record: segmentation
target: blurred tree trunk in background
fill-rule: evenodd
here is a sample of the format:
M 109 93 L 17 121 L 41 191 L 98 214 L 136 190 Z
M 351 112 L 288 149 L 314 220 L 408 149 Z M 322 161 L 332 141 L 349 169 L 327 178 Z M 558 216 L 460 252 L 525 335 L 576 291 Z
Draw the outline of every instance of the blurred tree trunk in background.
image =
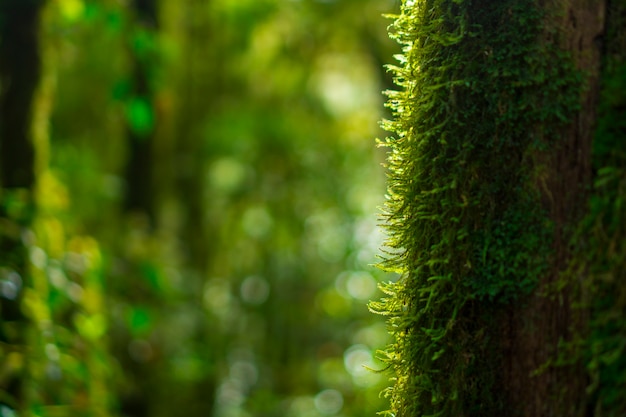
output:
M 212 240 L 209 236 L 214 230 L 207 229 L 204 200 L 211 197 L 206 195 L 204 166 L 210 145 L 204 137 L 205 123 L 214 115 L 214 110 L 219 104 L 225 86 L 221 84 L 225 79 L 223 60 L 219 55 L 227 52 L 223 49 L 221 35 L 212 8 L 212 1 L 200 0 L 190 0 L 185 3 L 182 17 L 186 23 L 181 44 L 181 62 L 179 63 L 178 106 L 175 118 L 176 125 L 174 133 L 177 139 L 174 151 L 173 167 L 174 189 L 181 205 L 182 215 L 181 233 L 185 244 L 185 251 L 191 266 L 201 275 L 200 279 L 203 283 L 210 259 Z
M 0 47 L 0 79 L 2 90 L 2 97 L 0 110 L 1 120 L 0 131 L 2 143 L 1 154 L 2 186 L 9 188 L 32 188 L 35 182 L 35 147 L 32 135 L 32 108 L 41 73 L 41 60 L 39 48 L 39 16 L 44 3 L 39 0 L 20 1 L 16 0 L 6 0 L 0 7 L 1 40 Z
M 124 251 L 119 254 L 127 268 L 126 273 L 115 274 L 116 288 L 114 296 L 132 316 L 145 315 L 149 323 L 146 330 L 137 330 L 131 319 L 124 331 L 124 336 L 115 339 L 116 355 L 124 364 L 123 368 L 131 389 L 122 388 L 121 413 L 134 416 L 168 416 L 184 410 L 187 416 L 211 415 L 217 374 L 198 369 L 189 371 L 193 376 L 191 380 L 176 375 L 176 367 L 198 358 L 210 368 L 219 341 L 214 324 L 206 322 L 202 310 L 203 287 L 210 258 L 211 237 L 205 227 L 203 173 L 206 156 L 201 131 L 217 94 L 215 61 L 206 57 L 216 54 L 217 46 L 212 37 L 210 1 L 184 1 L 165 4 L 155 0 L 138 0 L 131 3 L 128 42 L 132 52 L 131 90 L 125 108 L 129 137 L 129 153 L 125 170 L 127 189 L 124 203 L 129 227 L 126 231 L 130 235 L 142 236 L 131 251 Z M 191 324 L 181 326 L 180 340 L 171 340 L 169 326 L 180 318 Z M 131 294 L 126 293 L 129 277 L 138 290 Z M 178 59 L 167 58 L 167 48 L 173 45 Z M 138 345 L 153 352 L 143 356 L 135 350 Z M 180 275 L 176 289 L 172 287 L 172 274 Z
M 216 321 L 208 319 L 203 307 L 205 285 L 208 279 L 211 263 L 216 261 L 213 255 L 218 229 L 211 223 L 220 219 L 209 219 L 207 215 L 207 202 L 213 198 L 207 188 L 206 181 L 207 160 L 211 157 L 210 142 L 204 131 L 214 115 L 214 109 L 218 106 L 224 86 L 219 83 L 227 76 L 223 73 L 222 56 L 227 53 L 222 46 L 217 20 L 214 13 L 214 0 L 186 0 L 181 5 L 177 25 L 180 53 L 171 81 L 175 87 L 176 105 L 171 121 L 170 135 L 173 142 L 168 165 L 171 184 L 170 194 L 177 203 L 180 250 L 186 276 L 185 285 L 186 301 L 194 321 L 193 328 L 188 337 L 187 356 L 205 364 L 205 369 L 190 378 L 181 378 L 179 382 L 181 388 L 175 399 L 178 408 L 190 404 L 188 411 L 192 416 L 214 415 L 215 409 L 215 399 L 219 376 L 215 365 L 224 351 L 223 335 Z
M 124 377 L 129 385 L 119 387 L 119 411 L 123 416 L 144 417 L 154 416 L 161 403 L 150 396 L 158 388 L 159 374 L 163 368 L 165 359 L 159 354 L 160 346 L 149 339 L 149 330 L 135 331 L 134 317 L 149 314 L 144 320 L 154 321 L 152 310 L 162 301 L 154 280 L 154 260 L 162 249 L 157 245 L 159 192 L 160 185 L 156 182 L 155 176 L 163 162 L 156 158 L 155 150 L 159 121 L 155 104 L 158 79 L 162 64 L 159 55 L 159 0 L 131 0 L 127 6 L 126 45 L 129 63 L 127 76 L 128 90 L 124 105 L 127 152 L 123 173 L 125 186 L 122 213 L 119 233 L 131 240 L 137 235 L 136 242 L 130 246 L 124 243 L 115 246 L 116 254 L 125 267 L 122 273 L 113 275 L 110 297 L 127 310 L 121 337 L 114 338 L 113 343 L 115 355 L 121 363 Z M 129 285 L 136 290 L 129 293 Z
M 0 295 L 0 367 L 3 371 L 0 377 L 0 404 L 4 403 L 13 408 L 24 410 L 27 404 L 24 385 L 27 378 L 27 367 L 28 353 L 27 335 L 33 323 L 25 316 L 22 304 L 24 289 L 31 286 L 27 240 L 35 212 L 34 192 L 39 160 L 37 152 L 42 152 L 33 135 L 34 129 L 36 93 L 40 81 L 42 64 L 39 41 L 40 15 L 45 2 L 38 0 L 5 0 L 0 5 L 0 173 L 0 278 L 3 286 Z
M 130 81 L 130 97 L 125 109 L 128 126 L 128 137 L 129 153 L 126 165 L 126 184 L 125 207 L 127 211 L 144 216 L 149 230 L 155 226 L 156 209 L 154 171 L 160 168 L 154 162 L 154 142 L 157 120 L 155 102 L 157 75 L 161 67 L 158 57 L 157 39 L 159 26 L 158 16 L 159 12 L 158 0 L 132 0 L 131 5 L 131 14 L 132 24 L 128 41 L 132 59 L 132 75 Z

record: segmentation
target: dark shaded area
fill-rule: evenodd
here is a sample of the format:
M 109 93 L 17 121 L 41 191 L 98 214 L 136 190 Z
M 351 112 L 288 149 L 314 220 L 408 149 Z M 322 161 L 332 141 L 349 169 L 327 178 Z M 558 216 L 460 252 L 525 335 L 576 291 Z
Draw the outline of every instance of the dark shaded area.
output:
M 33 120 L 35 93 L 41 76 L 41 62 L 38 38 L 40 21 L 39 16 L 43 5 L 42 1 L 6 1 L 0 4 L 0 184 L 0 254 L 1 274 L 5 288 L 3 298 L 0 302 L 0 343 L 9 347 L 9 351 L 19 349 L 27 343 L 26 331 L 31 325 L 30 319 L 25 316 L 21 307 L 23 300 L 22 287 L 30 285 L 28 265 L 28 249 L 24 241 L 24 233 L 29 230 L 34 217 L 33 196 L 35 181 L 35 148 L 33 134 Z M 28 372 L 24 364 L 5 368 L 0 383 L 0 389 L 5 390 L 8 396 L 0 397 L 0 403 L 14 408 L 25 405 L 27 401 L 24 379 Z
M 43 6 L 43 1 L 29 0 L 27 1 L 4 1 L 0 7 L 0 86 L 1 90 L 0 113 L 0 167 L 2 174 L 2 186 L 8 188 L 23 188 L 30 189 L 34 183 L 35 174 L 34 170 L 35 154 L 32 133 L 32 106 L 41 71 L 39 44 L 39 14 Z
M 591 146 L 594 135 L 599 94 L 601 47 L 595 40 L 604 33 L 605 2 L 570 1 L 562 15 L 547 23 L 548 30 L 554 26 L 562 30 L 559 44 L 574 60 L 576 66 L 585 76 L 580 108 L 568 126 L 558 133 L 564 140 L 552 150 L 539 153 L 538 160 L 549 169 L 545 174 L 545 183 L 538 184 L 544 205 L 554 226 L 554 234 L 550 258 L 550 268 L 531 297 L 522 305 L 510 309 L 502 324 L 504 369 L 503 385 L 507 388 L 507 403 L 515 405 L 519 416 L 554 416 L 558 415 L 583 416 L 588 403 L 585 393 L 589 383 L 584 364 L 572 357 L 571 352 L 563 353 L 568 343 L 575 343 L 588 326 L 588 313 L 580 307 L 587 301 L 584 293 L 575 284 L 559 290 L 575 255 L 573 251 L 576 226 L 585 215 L 591 182 Z M 580 281 L 584 279 L 581 271 L 576 271 L 573 280 Z M 548 2 L 544 2 L 543 8 L 554 7 Z M 549 32 L 544 36 L 555 36 Z

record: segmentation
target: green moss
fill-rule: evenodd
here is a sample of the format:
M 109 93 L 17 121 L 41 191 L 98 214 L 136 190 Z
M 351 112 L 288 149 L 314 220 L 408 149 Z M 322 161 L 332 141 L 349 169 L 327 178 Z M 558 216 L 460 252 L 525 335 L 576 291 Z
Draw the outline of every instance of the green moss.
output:
M 529 294 L 535 288 L 538 278 L 547 272 L 552 232 L 551 222 L 547 220 L 545 213 L 537 208 L 538 203 L 537 198 L 526 193 L 520 193 L 516 203 L 504 210 L 500 219 L 492 222 L 476 232 L 473 244 L 472 271 L 465 280 L 473 295 L 481 299 L 497 300 L 504 303 Z
M 532 291 L 547 266 L 552 225 L 541 207 L 537 185 L 541 176 L 535 154 L 558 143 L 558 132 L 578 108 L 581 75 L 575 70 L 572 61 L 556 46 L 556 36 L 545 36 L 544 17 L 533 0 L 474 1 L 432 0 L 428 1 L 405 1 L 392 27 L 392 35 L 404 46 L 400 67 L 392 67 L 400 90 L 387 93 L 394 118 L 383 125 L 395 135 L 383 143 L 389 150 L 388 204 L 386 208 L 389 254 L 381 267 L 404 272 L 400 281 L 383 286 L 386 298 L 370 305 L 373 311 L 386 315 L 394 341 L 383 354 L 394 374 L 394 385 L 385 392 L 391 403 L 390 416 L 417 416 L 500 415 L 503 405 L 494 387 L 497 359 L 491 343 L 494 311 Z

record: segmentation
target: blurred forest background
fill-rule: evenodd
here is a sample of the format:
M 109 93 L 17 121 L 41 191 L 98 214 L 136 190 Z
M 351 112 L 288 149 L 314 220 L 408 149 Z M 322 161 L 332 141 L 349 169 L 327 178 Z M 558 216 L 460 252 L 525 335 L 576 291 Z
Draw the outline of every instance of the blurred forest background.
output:
M 382 239 L 377 215 L 384 193 L 383 154 L 374 146 L 384 109 L 382 91 L 392 86 L 383 66 L 398 49 L 388 38 L 384 14 L 397 12 L 398 0 L 0 0 L 0 168 L 2 172 L 0 202 L 0 416 L 231 416 L 370 416 L 388 407 L 379 395 L 389 377 L 365 368 L 381 368 L 374 353 L 388 342 L 385 322 L 367 311 L 367 301 L 378 297 L 376 284 L 382 273 L 373 268 Z

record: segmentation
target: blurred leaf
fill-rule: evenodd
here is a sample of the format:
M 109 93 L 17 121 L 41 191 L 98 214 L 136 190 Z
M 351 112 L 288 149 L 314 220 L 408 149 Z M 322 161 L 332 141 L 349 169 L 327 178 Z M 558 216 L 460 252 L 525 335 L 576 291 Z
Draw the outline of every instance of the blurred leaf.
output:
M 154 290 L 161 290 L 162 288 L 160 274 L 160 272 L 157 266 L 150 262 L 143 262 L 140 267 L 142 275 L 150 284 Z
M 80 313 L 75 315 L 74 320 L 78 332 L 86 339 L 92 341 L 96 341 L 104 335 L 107 327 L 105 317 L 101 314 L 88 315 Z
M 151 133 L 154 126 L 154 116 L 152 107 L 144 98 L 136 97 L 129 100 L 126 106 L 126 116 L 130 127 L 133 133 L 137 134 L 139 138 L 144 138 Z
M 149 331 L 152 325 L 152 320 L 151 313 L 147 309 L 139 307 L 132 307 L 130 311 L 128 319 L 131 332 L 136 336 L 143 335 Z
M 69 21 L 75 21 L 81 18 L 86 10 L 85 5 L 82 0 L 59 0 L 59 5 L 62 16 Z
M 124 100 L 129 96 L 131 89 L 131 82 L 126 78 L 118 80 L 113 84 L 112 91 L 112 96 L 114 100 L 120 101 Z

